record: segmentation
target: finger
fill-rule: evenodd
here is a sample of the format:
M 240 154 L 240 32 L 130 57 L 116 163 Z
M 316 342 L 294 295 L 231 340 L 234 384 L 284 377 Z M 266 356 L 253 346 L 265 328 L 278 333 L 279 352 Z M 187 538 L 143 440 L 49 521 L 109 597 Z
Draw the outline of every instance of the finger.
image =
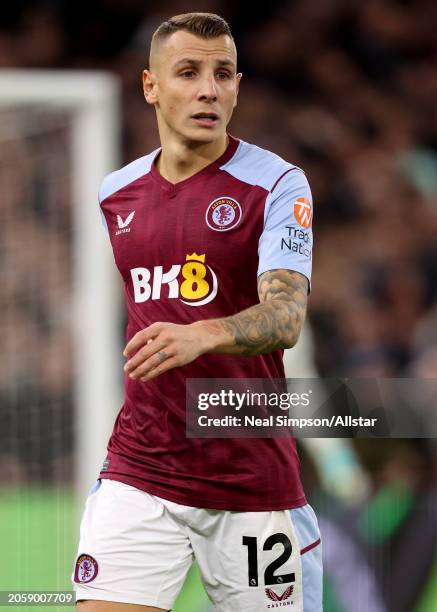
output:
M 160 375 L 169 370 L 181 366 L 180 362 L 176 356 L 174 356 L 161 363 L 160 365 L 152 369 L 144 376 L 139 379 L 143 382 L 146 382 Z
M 146 328 L 138 332 L 133 336 L 124 349 L 123 354 L 125 357 L 129 357 L 135 354 L 138 350 L 138 349 L 157 336 L 162 328 L 162 322 L 157 322 L 152 324 Z
M 166 342 L 158 337 L 154 340 L 149 340 L 145 346 L 141 347 L 133 357 L 127 361 L 124 367 L 124 371 L 129 373 L 134 371 L 138 366 L 147 360 L 153 355 L 163 350 L 166 346 Z
M 140 364 L 136 369 L 129 374 L 130 378 L 135 379 L 141 378 L 145 375 L 151 370 L 159 366 L 170 358 L 174 356 L 174 351 L 172 351 L 170 347 L 166 346 L 165 349 L 158 352 L 153 355 L 148 359 Z

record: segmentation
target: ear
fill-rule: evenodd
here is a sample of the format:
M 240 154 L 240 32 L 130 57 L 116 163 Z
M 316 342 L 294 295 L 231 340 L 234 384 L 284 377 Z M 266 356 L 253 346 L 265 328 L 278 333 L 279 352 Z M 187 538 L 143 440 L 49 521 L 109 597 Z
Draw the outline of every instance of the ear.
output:
M 153 74 L 149 70 L 145 69 L 142 75 L 144 96 L 148 104 L 154 104 L 157 102 L 156 85 L 156 80 Z
M 235 96 L 234 109 L 237 105 L 237 101 L 239 90 L 240 82 L 243 75 L 241 74 L 243 73 L 237 73 L 236 76 L 236 94 Z

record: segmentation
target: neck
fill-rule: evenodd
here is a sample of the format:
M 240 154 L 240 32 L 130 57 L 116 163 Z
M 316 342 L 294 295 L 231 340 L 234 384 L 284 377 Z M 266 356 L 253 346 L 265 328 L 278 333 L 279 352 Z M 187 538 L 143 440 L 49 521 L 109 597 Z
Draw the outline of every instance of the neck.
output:
M 229 140 L 225 132 L 221 138 L 209 143 L 193 143 L 178 141 L 165 141 L 161 139 L 162 145 L 162 149 L 156 164 L 158 170 L 162 176 L 172 183 L 177 183 L 195 174 L 217 159 L 225 152 Z

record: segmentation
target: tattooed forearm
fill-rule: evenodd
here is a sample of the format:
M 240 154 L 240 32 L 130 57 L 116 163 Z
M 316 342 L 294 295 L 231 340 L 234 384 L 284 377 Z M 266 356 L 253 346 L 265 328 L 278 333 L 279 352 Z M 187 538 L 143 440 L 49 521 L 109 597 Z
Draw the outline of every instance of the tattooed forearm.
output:
M 258 280 L 258 290 L 260 303 L 230 317 L 211 321 L 210 331 L 216 330 L 218 334 L 225 332 L 228 339 L 227 345 L 215 348 L 220 352 L 229 352 L 247 355 L 256 355 L 283 348 L 291 348 L 296 343 L 305 318 L 308 284 L 307 279 L 299 273 L 286 270 L 272 270 L 261 275 Z

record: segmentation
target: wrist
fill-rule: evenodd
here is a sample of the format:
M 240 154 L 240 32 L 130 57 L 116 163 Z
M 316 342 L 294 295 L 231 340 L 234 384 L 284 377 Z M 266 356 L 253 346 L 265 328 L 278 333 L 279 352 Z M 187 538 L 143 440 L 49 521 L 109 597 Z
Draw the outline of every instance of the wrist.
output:
M 199 342 L 199 354 L 211 353 L 215 352 L 223 342 L 224 330 L 218 322 L 217 320 L 212 319 L 210 320 L 202 320 L 191 324 L 197 333 L 196 338 Z

